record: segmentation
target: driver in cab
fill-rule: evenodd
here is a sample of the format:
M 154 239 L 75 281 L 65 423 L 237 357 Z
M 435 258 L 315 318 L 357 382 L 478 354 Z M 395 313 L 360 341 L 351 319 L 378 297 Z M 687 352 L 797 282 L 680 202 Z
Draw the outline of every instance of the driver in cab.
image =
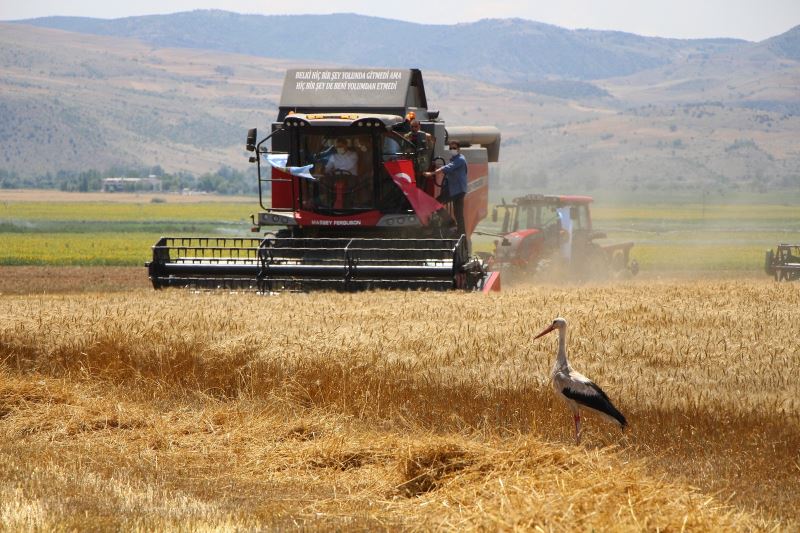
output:
M 358 174 L 358 155 L 353 151 L 349 150 L 346 139 L 342 138 L 337 138 L 335 142 L 335 152 L 329 158 L 324 168 L 326 174 L 333 174 L 340 170 L 354 176 Z

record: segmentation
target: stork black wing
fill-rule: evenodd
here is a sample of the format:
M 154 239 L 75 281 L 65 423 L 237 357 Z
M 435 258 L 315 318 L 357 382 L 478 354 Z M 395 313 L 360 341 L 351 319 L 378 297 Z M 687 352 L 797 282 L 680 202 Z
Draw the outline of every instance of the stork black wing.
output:
M 613 405 L 608 397 L 602 389 L 593 382 L 585 383 L 585 385 L 591 389 L 586 392 L 579 391 L 566 387 L 562 389 L 562 393 L 568 398 L 573 400 L 582 405 L 608 415 L 618 421 L 622 427 L 626 426 L 627 422 L 623 414 Z

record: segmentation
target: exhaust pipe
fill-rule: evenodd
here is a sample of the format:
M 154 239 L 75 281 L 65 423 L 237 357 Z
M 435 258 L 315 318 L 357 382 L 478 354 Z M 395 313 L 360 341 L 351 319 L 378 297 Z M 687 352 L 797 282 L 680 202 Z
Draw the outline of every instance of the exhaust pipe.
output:
M 455 126 L 453 127 L 447 127 L 448 141 L 456 141 L 460 143 L 471 144 L 478 144 L 487 149 L 488 162 L 499 162 L 499 156 L 501 136 L 500 132 L 496 127 L 490 126 Z

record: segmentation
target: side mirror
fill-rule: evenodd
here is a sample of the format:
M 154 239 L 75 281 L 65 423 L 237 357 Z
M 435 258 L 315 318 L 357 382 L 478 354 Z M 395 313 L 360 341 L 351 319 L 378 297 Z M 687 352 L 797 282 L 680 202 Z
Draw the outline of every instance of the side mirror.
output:
M 256 146 L 257 132 L 257 128 L 253 128 L 248 130 L 246 144 L 246 149 L 251 152 L 255 151 Z
M 492 222 L 494 222 L 496 223 L 498 219 L 498 212 L 497 207 L 494 207 L 492 211 Z
M 503 220 L 501 233 L 504 233 L 502 234 L 508 233 L 509 229 L 510 217 L 510 210 L 506 209 Z

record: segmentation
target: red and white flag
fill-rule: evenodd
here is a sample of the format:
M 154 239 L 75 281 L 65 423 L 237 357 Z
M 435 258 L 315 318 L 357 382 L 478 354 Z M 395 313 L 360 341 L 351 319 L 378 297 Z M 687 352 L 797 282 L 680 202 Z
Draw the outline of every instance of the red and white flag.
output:
M 414 179 L 414 170 L 412 162 L 408 160 L 385 161 L 384 166 L 395 183 L 402 191 L 408 200 L 422 224 L 427 225 L 432 214 L 444 208 L 444 206 L 417 186 Z

